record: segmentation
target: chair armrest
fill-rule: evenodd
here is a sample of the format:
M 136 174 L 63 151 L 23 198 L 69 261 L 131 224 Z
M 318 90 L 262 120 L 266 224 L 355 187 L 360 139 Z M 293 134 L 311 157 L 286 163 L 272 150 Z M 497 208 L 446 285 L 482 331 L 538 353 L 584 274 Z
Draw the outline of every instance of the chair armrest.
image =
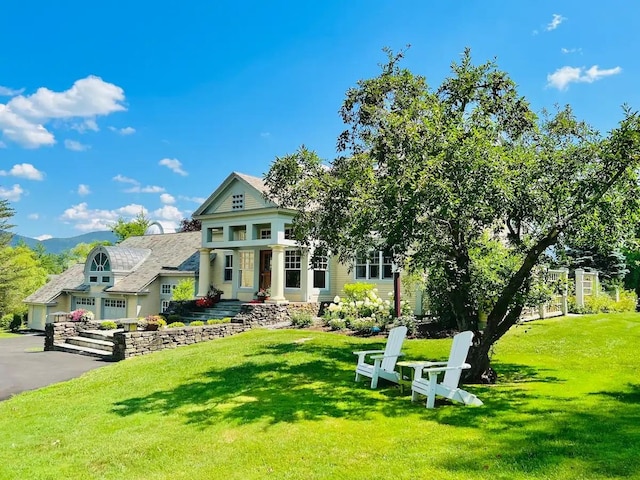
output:
M 395 358 L 400 357 L 405 355 L 404 353 L 400 353 L 396 355 L 373 355 L 369 358 L 376 360 L 377 359 L 391 358 Z
M 467 369 L 471 368 L 471 365 L 467 363 L 462 364 L 457 366 L 449 367 L 445 366 L 441 367 L 421 368 L 416 368 L 416 372 L 414 377 L 414 381 L 422 378 L 423 373 L 428 373 L 431 378 L 432 373 L 437 375 L 440 373 L 451 370 L 458 370 Z
M 383 353 L 384 353 L 384 350 L 367 350 L 363 351 L 354 351 L 353 354 L 359 355 L 364 354 Z

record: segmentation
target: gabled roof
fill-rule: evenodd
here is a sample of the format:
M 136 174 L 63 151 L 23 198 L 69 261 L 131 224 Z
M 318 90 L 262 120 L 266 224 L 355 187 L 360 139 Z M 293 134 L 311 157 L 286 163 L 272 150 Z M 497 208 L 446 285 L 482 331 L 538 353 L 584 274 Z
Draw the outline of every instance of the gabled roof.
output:
M 232 172 L 221 184 L 192 215 L 194 217 L 201 215 L 211 206 L 228 186 L 234 181 L 241 181 L 257 191 L 261 197 L 268 191 L 268 188 L 261 178 L 248 175 L 237 172 Z
M 84 281 L 84 264 L 79 263 L 72 266 L 62 273 L 58 275 L 52 276 L 51 280 L 24 300 L 25 303 L 48 303 L 52 302 L 65 290 L 74 290 L 82 288 Z
M 161 273 L 196 273 L 198 269 L 201 232 L 192 232 L 176 233 L 130 237 L 117 246 L 102 247 L 107 251 L 112 263 L 112 270 L 123 275 L 118 280 L 117 284 L 107 288 L 105 292 L 122 293 L 132 293 L 145 292 L 149 284 Z M 28 297 L 24 301 L 28 303 L 50 303 L 64 291 L 71 290 L 79 291 L 86 290 L 88 286 L 85 282 L 85 264 L 76 264 L 55 278 Z

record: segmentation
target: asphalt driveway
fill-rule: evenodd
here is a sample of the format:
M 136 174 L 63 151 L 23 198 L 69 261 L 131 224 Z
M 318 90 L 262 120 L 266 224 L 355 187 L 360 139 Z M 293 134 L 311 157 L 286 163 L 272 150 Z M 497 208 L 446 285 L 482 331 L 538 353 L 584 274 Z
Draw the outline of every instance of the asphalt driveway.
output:
M 25 334 L 18 337 L 0 339 L 0 401 L 23 391 L 37 389 L 55 383 L 68 380 L 78 376 L 87 371 L 111 364 L 100 359 L 81 355 L 55 351 L 43 351 L 44 343 L 44 334 Z

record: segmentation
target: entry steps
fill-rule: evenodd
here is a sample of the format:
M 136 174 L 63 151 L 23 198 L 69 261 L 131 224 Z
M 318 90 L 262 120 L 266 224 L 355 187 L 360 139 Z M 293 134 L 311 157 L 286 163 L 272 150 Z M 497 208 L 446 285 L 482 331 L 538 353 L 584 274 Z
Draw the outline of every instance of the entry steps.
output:
M 88 330 L 77 333 L 79 335 L 66 338 L 64 343 L 59 342 L 54 344 L 54 350 L 96 357 L 105 360 L 113 360 L 113 350 L 114 346 L 113 337 L 113 333 L 121 330 L 112 330 L 108 331 L 94 330 Z

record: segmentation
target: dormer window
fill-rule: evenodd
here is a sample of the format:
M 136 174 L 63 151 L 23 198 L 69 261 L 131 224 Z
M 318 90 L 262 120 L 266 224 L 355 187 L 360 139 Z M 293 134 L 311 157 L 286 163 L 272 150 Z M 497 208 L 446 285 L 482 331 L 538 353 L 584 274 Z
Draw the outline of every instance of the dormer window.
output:
M 109 271 L 111 270 L 108 256 L 104 252 L 99 252 L 93 257 L 91 264 L 90 271 L 94 272 L 101 271 Z
M 240 210 L 244 209 L 244 194 L 236 194 L 232 195 L 232 210 Z

